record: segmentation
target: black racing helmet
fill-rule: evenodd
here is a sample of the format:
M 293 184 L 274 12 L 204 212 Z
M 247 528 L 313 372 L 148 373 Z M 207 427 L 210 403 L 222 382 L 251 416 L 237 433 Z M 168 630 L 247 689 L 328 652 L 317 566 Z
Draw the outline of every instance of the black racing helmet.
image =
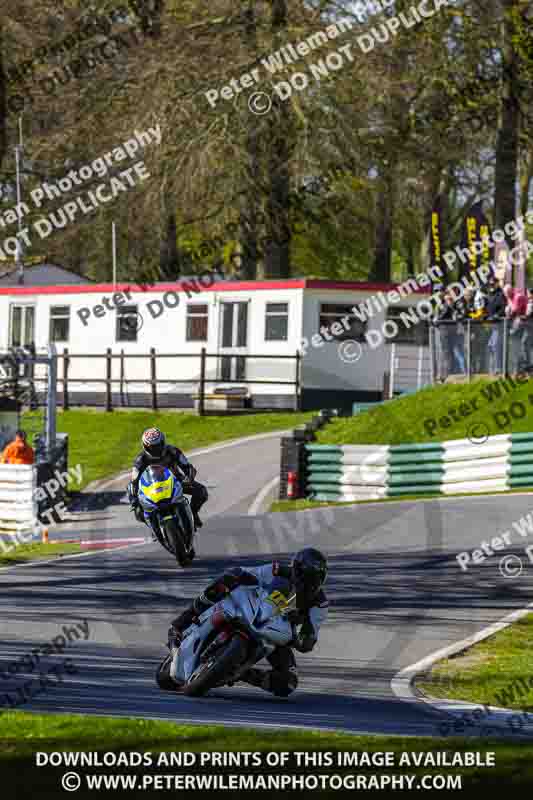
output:
M 152 460 L 161 458 L 163 456 L 165 445 L 165 436 L 158 428 L 150 428 L 145 430 L 142 436 L 142 443 L 145 454 Z
M 328 564 L 327 559 L 319 550 L 312 548 L 304 548 L 295 554 L 291 563 L 292 573 L 292 577 L 297 593 L 302 593 L 309 596 L 319 591 L 325 582 L 328 572 Z

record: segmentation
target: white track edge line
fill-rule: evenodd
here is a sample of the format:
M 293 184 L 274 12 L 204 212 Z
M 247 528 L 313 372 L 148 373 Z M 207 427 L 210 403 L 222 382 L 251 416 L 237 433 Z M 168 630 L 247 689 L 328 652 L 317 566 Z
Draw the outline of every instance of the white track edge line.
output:
M 529 614 L 533 608 L 533 602 L 526 606 L 509 613 L 500 620 L 484 628 L 471 636 L 440 649 L 412 664 L 399 670 L 392 679 L 390 684 L 393 694 L 403 701 L 419 704 L 423 702 L 440 714 L 451 713 L 440 709 L 432 699 L 415 694 L 413 683 L 415 677 L 426 670 L 438 661 L 471 647 L 496 633 Z M 446 698 L 439 698 L 437 702 L 445 702 Z
M 267 496 L 274 487 L 280 483 L 280 476 L 278 474 L 264 486 L 256 496 L 247 513 L 250 516 L 254 516 L 258 514 L 266 496 Z
M 37 559 L 26 562 L 0 568 L 0 574 L 17 569 L 25 567 L 31 567 L 63 561 L 69 559 L 80 558 L 97 555 L 104 553 L 109 554 L 109 547 L 81 553 L 69 554 L 49 559 Z M 144 546 L 153 542 L 146 540 L 145 541 L 133 544 L 121 545 L 111 549 L 115 551 Z

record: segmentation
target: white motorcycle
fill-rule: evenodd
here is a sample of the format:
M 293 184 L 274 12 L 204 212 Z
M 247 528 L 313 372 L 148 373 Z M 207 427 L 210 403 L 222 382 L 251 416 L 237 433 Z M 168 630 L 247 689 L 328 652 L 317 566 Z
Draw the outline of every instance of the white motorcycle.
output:
M 242 586 L 235 589 L 225 598 L 202 613 L 197 622 L 186 629 L 180 648 L 173 648 L 159 666 L 156 675 L 156 681 L 160 688 L 167 690 L 178 690 L 188 696 L 200 697 L 215 687 L 232 686 L 249 669 L 280 646 L 289 645 L 294 637 L 294 629 L 287 616 L 295 606 L 296 595 L 291 593 L 289 581 L 276 578 L 269 587 Z

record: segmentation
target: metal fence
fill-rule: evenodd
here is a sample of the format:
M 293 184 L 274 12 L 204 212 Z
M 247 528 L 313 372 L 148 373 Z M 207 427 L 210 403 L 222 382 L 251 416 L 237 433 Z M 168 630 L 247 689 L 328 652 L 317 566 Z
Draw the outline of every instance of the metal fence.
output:
M 427 346 L 412 344 L 394 343 L 390 344 L 389 365 L 389 370 L 386 374 L 386 379 L 384 383 L 384 397 L 390 399 L 397 395 L 416 391 L 432 383 L 432 376 L 430 351 Z
M 293 355 L 208 353 L 204 347 L 199 353 L 156 353 L 154 348 L 146 354 L 113 353 L 110 348 L 103 354 L 72 354 L 66 349 L 57 356 L 62 365 L 58 371 L 57 381 L 61 388 L 58 392 L 59 401 L 65 411 L 78 404 L 75 387 L 88 384 L 95 389 L 93 397 L 109 412 L 115 407 L 148 407 L 155 411 L 163 407 L 174 407 L 181 397 L 195 398 L 199 415 L 206 413 L 206 398 L 216 391 L 238 395 L 240 389 L 245 389 L 247 395 L 252 387 L 268 387 L 285 388 L 293 397 L 295 410 L 301 410 L 301 355 L 298 351 Z M 126 364 L 140 363 L 139 376 L 126 378 Z M 81 364 L 82 375 L 72 376 L 73 364 Z M 139 398 L 132 398 L 130 394 L 134 386 Z
M 5 438 L 10 440 L 23 415 L 25 428 L 41 462 L 49 460 L 56 440 L 56 406 L 66 411 L 73 407 L 96 407 L 111 411 L 117 408 L 148 408 L 155 411 L 166 409 L 194 409 L 201 415 L 216 411 L 302 410 L 302 355 L 299 351 L 289 354 L 227 352 L 210 353 L 204 348 L 195 353 L 158 353 L 154 348 L 144 353 L 113 352 L 110 347 L 100 353 L 71 353 L 66 347 L 60 354 L 51 346 L 46 352 L 20 354 L 10 351 L 0 355 L 0 409 L 13 406 L 13 424 L 5 428 Z M 0 416 L 0 445 L 3 430 Z
M 442 322 L 430 328 L 430 346 L 432 377 L 432 382 L 444 381 L 452 377 L 465 377 L 469 380 L 472 376 L 491 375 L 513 375 L 533 371 L 533 319 L 467 320 L 456 322 Z

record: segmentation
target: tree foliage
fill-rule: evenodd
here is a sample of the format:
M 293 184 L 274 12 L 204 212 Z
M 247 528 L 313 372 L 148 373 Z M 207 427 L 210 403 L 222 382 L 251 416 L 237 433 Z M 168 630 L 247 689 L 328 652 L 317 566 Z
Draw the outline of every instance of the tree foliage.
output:
M 401 13 L 408 20 L 412 3 L 398 0 L 381 13 L 362 20 L 349 0 L 324 0 L 312 4 L 298 0 L 212 0 L 207 4 L 192 0 L 103 0 L 90 6 L 80 0 L 3 0 L 0 21 L 0 177 L 3 209 L 13 204 L 14 153 L 21 115 L 24 139 L 23 193 L 27 193 L 43 180 L 56 181 L 72 168 L 86 165 L 138 132 L 159 125 L 163 133 L 162 143 L 141 153 L 151 179 L 44 240 L 36 240 L 27 255 L 41 255 L 103 281 L 111 276 L 111 223 L 117 226 L 120 279 L 168 280 L 203 268 L 196 255 L 203 241 L 218 244 L 206 249 L 205 262 L 246 277 L 308 275 L 349 279 L 398 279 L 426 268 L 429 212 L 438 193 L 444 198 L 445 247 L 456 245 L 465 210 L 479 198 L 496 225 L 528 207 L 533 171 L 531 131 L 533 68 L 533 32 L 530 4 L 524 0 L 452 0 L 430 18 L 421 18 L 363 53 L 360 37 L 386 33 L 385 23 Z M 300 43 L 343 21 L 353 26 L 270 77 L 262 61 L 281 49 Z M 66 78 L 65 67 L 112 38 L 123 37 L 115 55 L 79 77 Z M 93 34 L 68 51 L 36 59 L 36 53 L 93 23 Z M 206 96 L 255 69 L 261 79 L 212 106 Z M 273 86 L 300 72 L 309 77 L 309 85 L 280 100 Z M 310 69 L 347 44 L 342 65 L 317 79 Z M 273 109 L 263 115 L 251 112 L 248 101 L 255 91 L 270 94 Z M 36 61 L 22 80 L 7 80 L 14 65 Z M 109 28 L 96 24 L 120 6 L 124 8 Z M 12 97 L 24 97 L 25 107 L 19 116 Z M 50 76 L 65 80 L 50 93 Z

